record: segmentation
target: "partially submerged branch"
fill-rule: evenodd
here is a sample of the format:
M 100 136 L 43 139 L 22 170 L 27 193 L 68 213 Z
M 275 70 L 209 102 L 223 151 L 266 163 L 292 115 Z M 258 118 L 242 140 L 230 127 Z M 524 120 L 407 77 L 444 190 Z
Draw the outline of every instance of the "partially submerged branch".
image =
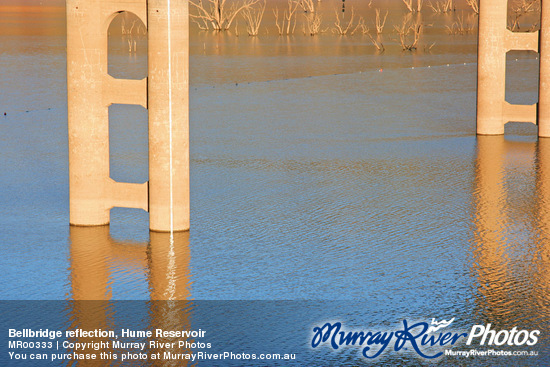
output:
M 333 28 L 333 32 L 334 32 L 340 35 L 347 35 L 353 25 L 355 12 L 353 6 L 351 9 L 351 15 L 348 22 L 346 23 L 339 15 L 338 11 L 336 9 L 335 12 L 336 20 L 334 24 L 335 24 L 335 28 Z
M 315 12 L 315 8 L 314 1 L 312 0 L 299 0 L 299 3 L 303 10 L 307 13 L 313 13 Z
M 200 0 L 196 2 L 190 0 L 189 4 L 193 6 L 197 14 L 190 14 L 191 19 L 202 29 L 209 29 L 210 25 L 214 30 L 221 31 L 228 30 L 236 16 L 242 11 L 249 8 L 261 0 L 244 0 L 240 5 L 234 2 L 229 7 L 226 0 Z
M 479 0 L 466 0 L 467 3 L 474 12 L 475 14 L 479 14 Z
M 283 17 L 279 23 L 279 9 L 277 8 L 274 9 L 273 12 L 275 16 L 276 26 L 280 35 L 286 34 L 287 35 L 294 33 L 295 28 L 296 24 L 296 19 L 295 14 L 299 6 L 299 0 L 287 0 L 288 7 L 283 13 Z
M 462 35 L 467 34 L 473 32 L 475 25 L 474 14 L 470 14 L 466 20 L 464 18 L 464 13 L 457 17 L 457 21 L 453 23 L 450 27 L 446 26 L 448 34 L 453 35 Z
M 304 14 L 306 20 L 306 24 L 307 30 L 304 26 L 304 33 L 308 34 L 311 36 L 317 35 L 317 34 L 325 32 L 327 30 L 321 30 L 321 25 L 322 21 L 321 16 L 316 13 L 311 13 L 307 14 Z
M 434 5 L 430 0 L 429 4 L 430 8 L 436 13 L 440 13 L 441 14 L 450 12 L 455 10 L 454 9 L 453 0 L 437 0 Z
M 245 19 L 247 26 L 247 31 L 250 36 L 257 36 L 258 34 L 259 28 L 262 21 L 266 6 L 266 0 L 264 0 L 260 5 L 258 9 L 253 7 L 249 7 L 243 10 L 243 16 Z
M 402 0 L 405 5 L 407 8 L 409 12 L 413 12 L 413 0 Z
M 375 23 L 376 29 L 377 34 L 381 34 L 383 31 L 389 11 L 387 10 L 382 20 L 382 18 L 380 14 L 380 9 L 378 8 L 375 9 L 376 15 L 376 19 Z
M 417 22 L 412 25 L 410 21 L 406 16 L 400 26 L 394 25 L 395 30 L 399 36 L 399 40 L 403 50 L 412 51 L 417 49 L 423 25 L 419 22 Z

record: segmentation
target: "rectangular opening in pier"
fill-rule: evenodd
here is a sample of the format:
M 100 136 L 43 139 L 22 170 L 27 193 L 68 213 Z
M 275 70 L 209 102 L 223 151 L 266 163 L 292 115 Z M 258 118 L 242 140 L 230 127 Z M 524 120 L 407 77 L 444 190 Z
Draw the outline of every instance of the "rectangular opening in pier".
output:
M 539 72 L 539 53 L 532 51 L 511 51 L 507 53 L 506 62 L 506 101 L 511 104 L 530 105 L 534 104 L 538 102 Z
M 148 181 L 148 113 L 147 109 L 137 105 L 112 104 L 109 108 L 109 133 L 110 177 L 117 182 L 142 183 Z

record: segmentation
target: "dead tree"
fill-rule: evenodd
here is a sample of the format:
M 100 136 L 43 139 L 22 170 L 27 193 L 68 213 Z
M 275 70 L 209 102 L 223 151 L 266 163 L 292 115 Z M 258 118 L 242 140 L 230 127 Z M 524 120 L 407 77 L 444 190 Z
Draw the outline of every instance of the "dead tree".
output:
M 434 5 L 430 1 L 429 5 L 434 12 L 437 13 L 446 13 L 450 12 L 454 10 L 453 0 L 443 0 L 439 1 L 436 1 Z
M 314 13 L 315 11 L 314 1 L 312 0 L 299 0 L 299 3 L 303 10 L 307 13 Z
M 353 25 L 355 12 L 353 6 L 351 9 L 351 15 L 348 22 L 344 22 L 343 18 L 341 19 L 337 10 L 335 10 L 336 21 L 335 22 L 335 28 L 333 28 L 333 32 L 340 35 L 345 35 L 349 32 Z
M 474 12 L 475 14 L 479 14 L 479 0 L 466 0 L 467 3 Z
M 309 14 L 304 14 L 306 21 L 304 28 L 304 34 L 308 34 L 311 36 L 317 35 L 317 34 L 325 32 L 327 30 L 321 30 L 321 25 L 322 21 L 321 16 L 316 13 L 307 13 Z M 307 25 L 307 29 L 306 31 L 306 27 Z
M 475 26 L 475 22 L 474 18 L 475 14 L 470 14 L 466 20 L 464 18 L 464 13 L 463 13 L 457 17 L 457 21 L 453 23 L 450 27 L 446 26 L 448 34 L 453 35 L 462 35 L 467 34 L 473 32 Z
M 406 16 L 402 22 L 401 26 L 394 25 L 396 32 L 399 36 L 399 40 L 403 50 L 409 51 L 413 51 L 417 49 L 420 36 L 422 29 L 422 24 L 419 22 L 412 24 Z
M 383 31 L 389 11 L 387 10 L 383 18 L 383 20 L 380 14 L 380 9 L 378 8 L 375 9 L 376 14 L 376 18 L 375 22 L 376 30 L 377 34 L 381 34 Z
M 243 11 L 243 16 L 245 19 L 247 26 L 247 31 L 250 36 L 257 36 L 258 34 L 259 28 L 262 21 L 266 6 L 266 0 L 264 0 L 260 5 L 258 9 L 251 7 L 245 8 Z
M 300 5 L 298 0 L 287 0 L 288 8 L 284 11 L 283 15 L 283 19 L 281 19 L 281 23 L 279 23 L 279 9 L 275 8 L 273 11 L 275 19 L 276 26 L 280 35 L 286 34 L 287 35 L 294 33 L 295 28 L 296 24 L 296 19 L 295 14 L 297 10 Z
M 236 16 L 242 11 L 261 1 L 259 0 L 243 0 L 243 2 L 239 4 L 234 1 L 229 7 L 227 0 L 199 0 L 197 3 L 189 0 L 189 4 L 192 5 L 198 14 L 190 14 L 191 19 L 197 24 L 204 29 L 209 29 L 209 27 L 217 31 L 223 31 L 229 29 Z

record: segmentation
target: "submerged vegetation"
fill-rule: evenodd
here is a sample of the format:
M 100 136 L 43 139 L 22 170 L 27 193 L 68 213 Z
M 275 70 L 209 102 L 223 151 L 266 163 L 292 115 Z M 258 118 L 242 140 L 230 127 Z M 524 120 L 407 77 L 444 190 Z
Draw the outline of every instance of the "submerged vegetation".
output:
M 385 51 L 384 40 L 399 46 L 405 51 L 416 51 L 421 47 L 425 50 L 431 49 L 434 45 L 428 45 L 423 39 L 424 30 L 434 25 L 426 22 L 427 17 L 433 22 L 440 15 L 442 31 L 449 35 L 464 35 L 476 33 L 479 10 L 479 0 L 401 0 L 400 9 L 383 9 L 374 5 L 375 0 L 364 3 L 360 11 L 352 6 L 347 10 L 345 0 L 288 0 L 284 1 L 252 0 L 190 0 L 190 18 L 200 30 L 222 32 L 231 30 L 237 37 L 239 33 L 239 18 L 246 26 L 246 33 L 250 36 L 258 36 L 262 34 L 269 34 L 269 27 L 265 25 L 264 17 L 271 17 L 267 21 L 281 37 L 295 35 L 297 25 L 301 24 L 302 34 L 310 36 L 318 36 L 322 34 L 331 34 L 344 37 L 355 36 L 364 36 L 368 38 L 377 51 Z M 516 0 L 510 2 L 507 23 L 511 31 L 538 31 L 537 14 L 540 14 L 540 0 Z M 399 15 L 399 11 L 403 16 L 399 22 Z

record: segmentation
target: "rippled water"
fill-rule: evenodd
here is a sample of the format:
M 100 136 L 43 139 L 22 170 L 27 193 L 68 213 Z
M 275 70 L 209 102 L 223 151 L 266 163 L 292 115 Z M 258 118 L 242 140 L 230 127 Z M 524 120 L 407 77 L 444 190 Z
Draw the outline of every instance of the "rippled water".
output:
M 343 37 L 334 35 L 280 37 L 272 32 L 257 38 L 242 35 L 193 32 L 191 40 L 190 126 L 191 130 L 191 231 L 175 237 L 175 253 L 165 235 L 149 233 L 147 212 L 113 208 L 111 227 L 87 228 L 69 227 L 65 41 L 64 34 L 3 34 L 0 49 L 0 115 L 0 156 L 2 161 L 0 198 L 2 299 L 19 300 L 111 299 L 116 300 L 180 299 L 203 300 L 268 300 L 349 301 L 345 307 L 334 306 L 329 313 L 312 312 L 322 318 L 338 317 L 337 310 L 355 324 L 388 325 L 401 318 L 457 317 L 462 325 L 490 322 L 501 327 L 544 328 L 549 324 L 550 244 L 550 189 L 549 185 L 550 141 L 536 139 L 536 126 L 508 123 L 505 136 L 475 137 L 476 35 L 448 36 L 443 30 L 449 16 L 424 14 L 435 25 L 425 32 L 425 44 L 437 43 L 430 51 L 401 52 L 388 29 L 386 53 L 377 53 L 366 36 Z M 147 180 L 147 113 L 139 108 L 111 106 L 111 176 L 119 181 L 142 182 Z M 514 103 L 535 103 L 538 62 L 533 54 L 510 53 L 507 98 Z M 110 73 L 118 76 L 139 77 L 146 70 L 143 43 L 135 55 L 128 55 L 123 39 L 111 39 Z M 316 309 L 311 305 L 299 309 L 297 320 Z M 549 350 L 546 338 L 539 351 Z

